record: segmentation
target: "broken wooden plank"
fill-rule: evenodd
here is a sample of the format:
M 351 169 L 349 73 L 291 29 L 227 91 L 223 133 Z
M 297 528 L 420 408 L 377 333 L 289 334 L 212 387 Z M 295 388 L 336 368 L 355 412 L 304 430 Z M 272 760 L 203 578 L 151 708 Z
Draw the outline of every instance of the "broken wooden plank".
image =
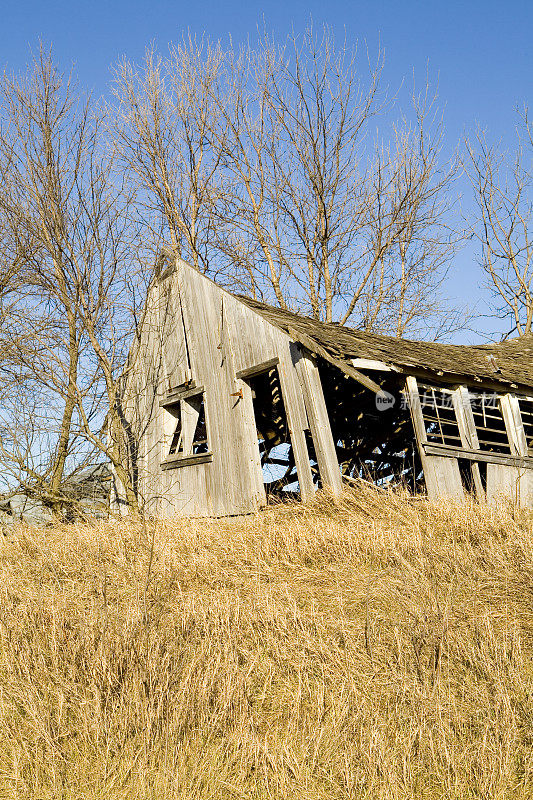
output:
M 201 454 L 182 455 L 165 459 L 160 465 L 162 470 L 166 470 L 171 469 L 209 462 L 213 461 L 213 453 L 203 453 Z
M 284 335 L 280 333 L 279 347 L 280 361 L 278 371 L 286 417 L 289 431 L 302 501 L 307 502 L 314 497 L 315 490 L 305 432 L 307 428 L 307 415 L 299 381 L 294 366 L 290 349 L 290 343 Z
M 527 457 L 528 453 L 528 447 L 520 410 L 518 400 L 514 395 L 508 393 L 500 397 L 500 405 L 508 436 L 511 447 L 513 453 Z
M 201 394 L 205 392 L 205 388 L 202 386 L 195 386 L 193 381 L 193 384 L 186 387 L 177 389 L 170 392 L 161 400 L 159 402 L 160 407 L 166 408 L 166 407 L 174 405 L 181 400 L 186 399 L 195 395 Z
M 458 425 L 462 446 L 468 449 L 475 450 L 479 450 L 479 444 L 476 427 L 469 394 L 467 387 L 460 386 L 452 392 L 452 399 Z M 478 462 L 472 462 L 471 467 L 476 495 L 482 501 L 486 500 L 486 494 L 483 484 L 479 464 Z
M 291 347 L 296 368 L 302 387 L 306 409 L 318 464 L 322 484 L 324 488 L 329 488 L 336 496 L 342 492 L 342 480 L 331 429 L 329 417 L 325 401 L 320 377 L 317 365 L 312 357 L 295 345 Z
M 512 501 L 521 506 L 530 506 L 533 502 L 533 472 L 529 469 L 504 466 L 491 470 L 491 490 L 495 497 L 498 493 L 510 494 Z M 528 457 L 529 450 L 518 398 L 512 394 L 508 393 L 500 397 L 500 405 L 512 451 L 522 457 Z
M 363 358 L 351 358 L 351 364 L 358 369 L 364 369 L 387 372 L 402 372 L 399 368 L 391 364 L 387 364 L 382 361 L 373 359 Z
M 278 356 L 250 367 L 237 371 L 235 376 L 239 379 L 245 380 L 260 374 L 264 372 L 268 372 L 279 364 L 279 360 Z
M 423 446 L 426 453 L 432 455 L 438 455 L 477 461 L 489 463 L 507 465 L 531 469 L 533 469 L 533 458 L 514 456 L 510 456 L 505 454 L 460 448 L 456 448 L 449 445 L 426 443 Z
M 377 383 L 367 376 L 362 373 L 346 362 L 331 355 L 323 346 L 307 335 L 292 328 L 288 328 L 288 333 L 294 341 L 302 345 L 312 353 L 320 356 L 339 369 L 345 374 L 377 394 L 382 392 L 381 388 Z

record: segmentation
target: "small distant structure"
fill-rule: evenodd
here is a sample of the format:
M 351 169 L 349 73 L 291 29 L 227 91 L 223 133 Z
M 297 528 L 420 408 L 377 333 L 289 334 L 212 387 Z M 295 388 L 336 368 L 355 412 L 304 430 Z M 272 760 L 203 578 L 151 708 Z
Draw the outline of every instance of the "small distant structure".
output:
M 338 495 L 344 482 L 363 477 L 383 486 L 402 483 L 416 492 L 425 491 L 430 498 L 461 498 L 472 492 L 483 503 L 504 497 L 521 506 L 533 505 L 533 336 L 488 345 L 464 346 L 412 341 L 363 332 L 335 324 L 328 324 L 228 292 L 177 257 L 162 255 L 124 376 L 124 407 L 133 440 L 124 448 L 138 493 L 147 512 L 156 515 L 224 516 L 251 513 L 265 505 L 270 497 L 296 494 L 306 502 L 320 486 Z
M 104 462 L 77 470 L 65 480 L 61 489 L 67 511 L 64 514 L 64 521 L 72 521 L 82 519 L 90 519 L 107 518 L 113 476 L 109 466 Z M 51 508 L 39 498 L 39 492 L 29 489 L 25 492 L 19 491 L 0 497 L 0 530 L 20 522 L 33 526 L 46 526 L 52 524 L 54 518 Z

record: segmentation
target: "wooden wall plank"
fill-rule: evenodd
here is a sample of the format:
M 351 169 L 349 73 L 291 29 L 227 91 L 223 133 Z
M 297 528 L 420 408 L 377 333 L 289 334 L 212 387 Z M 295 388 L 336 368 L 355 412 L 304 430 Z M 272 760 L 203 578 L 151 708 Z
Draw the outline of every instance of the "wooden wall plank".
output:
M 500 403 L 509 441 L 511 446 L 511 453 L 528 457 L 528 448 L 517 397 L 508 393 L 500 397 Z
M 491 482 L 495 485 L 491 487 L 492 493 L 509 491 L 512 501 L 523 507 L 533 507 L 533 470 L 525 468 L 516 468 L 508 467 L 507 470 L 491 470 Z M 515 395 L 508 393 L 500 398 L 501 408 L 512 452 L 524 457 L 528 457 L 529 453 L 521 414 L 518 399 Z M 502 481 L 501 486 L 497 486 L 498 479 Z
M 329 489 L 335 495 L 339 495 L 342 490 L 342 480 L 329 418 L 323 392 L 321 380 L 316 362 L 308 352 L 293 344 L 291 348 L 292 356 L 303 391 L 305 405 L 318 463 L 322 486 Z
M 505 465 L 488 463 L 487 466 L 487 501 L 492 504 L 498 500 L 506 499 L 515 504 L 519 504 L 520 496 L 520 472 L 519 468 Z
M 245 513 L 257 508 L 256 484 L 243 442 L 242 412 L 237 399 L 231 396 L 235 382 L 234 367 L 227 351 L 227 339 L 224 333 L 225 321 L 228 314 L 225 294 L 217 286 L 186 265 L 180 270 L 181 280 L 180 284 L 182 305 L 186 322 L 186 330 L 194 379 L 205 386 L 205 400 L 210 440 L 209 446 L 213 453 L 213 463 L 202 465 L 205 472 L 205 488 L 204 507 L 213 507 L 215 515 Z M 188 470 L 182 470 L 186 484 Z
M 452 392 L 453 403 L 456 415 L 462 446 L 467 449 L 479 449 L 479 441 L 471 404 L 471 397 L 466 386 L 460 386 Z M 471 468 L 475 491 L 477 498 L 481 501 L 486 501 L 486 492 L 482 481 L 479 463 L 475 462 L 471 462 Z
M 287 420 L 298 478 L 301 499 L 305 502 L 313 498 L 315 490 L 305 434 L 305 430 L 309 427 L 301 388 L 292 359 L 289 338 L 280 332 L 280 337 L 278 342 L 280 362 L 278 367 L 278 371 Z

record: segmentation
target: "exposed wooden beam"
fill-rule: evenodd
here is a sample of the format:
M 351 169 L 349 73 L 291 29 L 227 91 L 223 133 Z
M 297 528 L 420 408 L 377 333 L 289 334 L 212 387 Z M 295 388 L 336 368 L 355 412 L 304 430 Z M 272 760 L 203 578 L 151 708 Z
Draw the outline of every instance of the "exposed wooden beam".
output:
M 387 372 L 402 372 L 399 368 L 391 364 L 387 364 L 384 362 L 379 360 L 363 358 L 354 358 L 350 360 L 354 367 L 360 369 L 364 369 Z
M 457 448 L 448 445 L 427 443 L 423 445 L 426 454 L 445 456 L 495 464 L 501 464 L 525 468 L 533 469 L 533 458 L 527 457 L 514 456 L 493 452 L 474 450 L 463 448 Z
M 528 456 L 528 447 L 522 419 L 519 405 L 517 397 L 509 393 L 504 395 L 500 399 L 501 409 L 510 443 L 513 451 L 517 454 L 523 456 Z
M 262 373 L 270 371 L 272 368 L 277 367 L 279 363 L 279 357 L 275 357 L 266 361 L 241 370 L 236 372 L 236 377 L 239 379 L 246 380 Z
M 296 342 L 302 345 L 311 352 L 321 357 L 350 377 L 365 387 L 377 394 L 382 392 L 382 388 L 377 383 L 367 376 L 362 373 L 346 362 L 331 355 L 323 346 L 307 335 L 292 328 L 288 328 L 288 332 L 290 337 Z
M 475 450 L 479 450 L 479 443 L 476 426 L 471 405 L 470 395 L 466 386 L 460 386 L 452 392 L 452 400 L 458 425 L 462 446 L 467 449 Z M 486 494 L 482 481 L 479 463 L 475 462 L 471 465 L 474 484 L 477 497 L 481 500 L 486 500 Z
M 199 464 L 211 462 L 213 461 L 213 453 L 201 453 L 203 454 L 179 455 L 174 457 L 170 457 L 164 460 L 160 465 L 162 470 L 174 469 Z
M 202 394 L 205 390 L 203 386 L 189 386 L 182 388 L 173 390 L 166 395 L 159 403 L 160 407 L 166 407 L 174 405 L 183 399 L 197 395 Z
M 306 352 L 302 352 L 299 347 L 293 345 L 293 361 L 302 386 L 305 405 L 315 448 L 322 485 L 328 488 L 336 495 L 340 494 L 342 490 L 342 480 L 328 413 L 325 401 L 319 372 L 314 358 Z

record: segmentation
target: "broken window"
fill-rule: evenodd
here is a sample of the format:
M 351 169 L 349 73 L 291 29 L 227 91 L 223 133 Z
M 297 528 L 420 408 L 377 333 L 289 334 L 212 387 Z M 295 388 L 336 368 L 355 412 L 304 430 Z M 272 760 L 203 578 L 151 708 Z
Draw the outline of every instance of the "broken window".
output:
M 480 451 L 510 454 L 511 450 L 507 430 L 501 408 L 499 396 L 494 393 L 475 393 L 470 390 L 470 401 L 478 438 Z
M 419 383 L 420 400 L 426 433 L 427 441 L 433 444 L 441 444 L 461 448 L 462 443 L 453 400 L 453 394 L 450 389 L 431 386 Z
M 199 391 L 175 401 L 165 403 L 166 412 L 172 416 L 175 420 L 168 450 L 167 458 L 172 459 L 209 454 L 204 391 Z
M 529 455 L 533 455 L 533 398 L 529 397 L 524 397 L 518 396 L 518 402 L 522 419 L 523 426 Z

